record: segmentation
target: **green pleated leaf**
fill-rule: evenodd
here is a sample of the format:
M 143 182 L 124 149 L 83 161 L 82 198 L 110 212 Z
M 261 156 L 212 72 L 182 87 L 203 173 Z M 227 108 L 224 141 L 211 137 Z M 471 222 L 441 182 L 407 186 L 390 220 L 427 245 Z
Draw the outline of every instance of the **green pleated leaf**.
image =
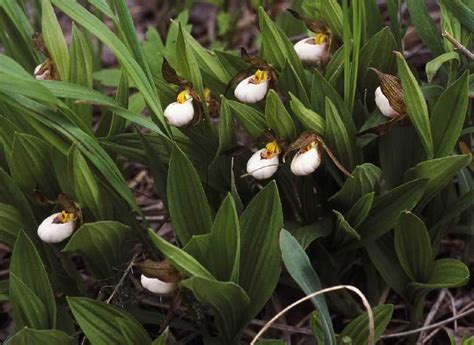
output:
M 160 100 L 157 94 L 154 86 L 148 79 L 146 74 L 130 53 L 125 44 L 101 21 L 76 2 L 65 0 L 51 0 L 51 2 L 72 19 L 83 26 L 87 30 L 93 34 L 106 45 L 110 48 L 137 87 L 142 94 L 156 119 L 161 122 L 163 128 L 168 128 L 164 118 Z
M 248 310 L 248 319 L 253 318 L 261 310 L 272 294 L 278 281 L 281 269 L 281 256 L 278 244 L 278 235 L 283 225 L 283 217 L 279 194 L 275 182 L 270 182 L 267 186 L 256 195 L 247 207 L 240 217 L 241 232 L 240 284 L 244 289 L 250 298 L 251 304 Z
M 236 137 L 234 127 L 234 123 L 231 110 L 227 100 L 222 96 L 221 103 L 219 113 L 218 136 L 219 140 L 219 147 L 216 156 L 236 146 Z
M 73 23 L 70 51 L 70 64 L 69 81 L 72 83 L 84 86 L 90 88 L 93 86 L 93 79 L 92 75 L 93 67 L 93 58 L 91 48 L 91 43 L 87 41 L 85 36 Z M 91 105 L 87 104 L 71 104 L 71 109 L 82 117 L 83 117 L 85 123 L 91 125 L 92 115 Z
M 198 175 L 192 164 L 183 152 L 177 146 L 173 146 L 168 173 L 167 190 L 168 207 L 171 219 L 173 223 L 176 234 L 180 242 L 184 245 L 190 240 L 193 235 L 205 234 L 211 232 L 212 222 L 212 216 L 208 201 Z
M 176 59 L 177 59 L 175 68 L 179 76 L 180 76 L 191 82 L 192 82 L 194 88 L 202 95 L 204 91 L 202 78 L 198 63 L 191 48 L 185 39 L 183 31 L 184 31 L 181 24 L 179 24 L 179 29 L 176 44 Z
M 295 281 L 305 293 L 307 295 L 313 293 L 322 289 L 321 283 L 317 274 L 313 269 L 309 259 L 304 250 L 295 238 L 287 231 L 283 229 L 280 234 L 280 246 L 281 248 L 283 261 L 288 272 Z M 324 296 L 316 296 L 311 300 L 321 317 L 321 321 L 324 333 L 324 344 L 336 344 L 336 340 L 331 318 Z
M 348 109 L 344 101 L 336 90 L 323 76 L 316 68 L 313 74 L 311 90 L 318 90 L 310 93 L 312 109 L 319 114 L 326 114 L 328 111 L 326 98 L 329 98 L 336 108 L 344 124 L 350 138 L 352 138 L 357 132 L 351 113 Z
M 343 121 L 339 112 L 329 98 L 326 98 L 326 135 L 327 143 L 336 156 L 348 171 L 352 171 L 354 168 L 356 163 L 356 159 L 354 151 L 355 147 L 355 138 L 350 136 L 348 131 Z
M 22 345 L 39 344 L 62 345 L 72 345 L 74 338 L 68 335 L 63 332 L 56 330 L 37 330 L 25 327 L 18 332 L 4 344 L 6 345 Z
M 39 187 L 41 191 L 51 198 L 57 197 L 58 187 L 52 169 L 51 147 L 41 139 L 31 135 L 16 133 L 14 138 L 11 164 L 12 162 L 11 170 L 12 176 L 25 193 L 30 194 Z
M 396 251 L 393 244 L 393 237 L 387 234 L 388 238 L 383 237 L 378 240 L 367 243 L 365 247 L 372 263 L 389 287 L 402 296 L 406 297 L 407 289 L 410 280 L 403 270 L 397 257 Z
M 394 126 L 386 135 L 379 138 L 379 147 L 378 151 L 383 178 L 387 184 L 387 188 L 393 188 L 403 183 L 405 172 L 416 164 L 419 163 L 424 155 L 424 151 L 416 131 L 411 127 Z
M 375 191 L 381 178 L 381 169 L 370 163 L 364 163 L 364 164 L 357 166 L 352 173 L 352 176 L 348 177 L 339 192 L 332 196 L 329 200 L 334 202 L 342 206 L 347 209 L 351 208 L 363 195 Z
M 351 341 L 350 344 L 355 345 L 366 345 L 367 343 L 369 333 L 368 324 L 368 314 L 364 313 L 355 319 L 348 325 L 344 328 L 339 337 L 343 342 L 340 344 L 344 344 L 344 339 L 346 338 Z M 393 305 L 387 304 L 385 305 L 381 305 L 372 309 L 375 326 L 375 343 L 379 340 L 391 319 L 393 311 Z
M 211 258 L 210 262 L 213 267 L 212 271 L 217 280 L 238 282 L 240 258 L 240 227 L 235 203 L 231 194 L 228 194 L 217 213 L 211 230 L 210 249 L 210 254 Z
M 423 146 L 427 157 L 432 158 L 434 154 L 433 151 L 433 142 L 429 120 L 427 105 L 417 81 L 410 69 L 402 54 L 398 52 L 396 54 L 399 73 L 403 90 L 408 115 L 415 128 Z
M 117 115 L 121 117 L 145 128 L 149 129 L 155 133 L 162 134 L 162 132 L 158 126 L 150 120 L 138 113 L 124 108 L 116 101 L 94 90 L 78 85 L 69 83 L 53 81 L 43 81 L 40 83 L 53 93 L 56 97 L 65 97 L 102 105 L 113 111 L 115 115 Z
M 77 148 L 73 148 L 69 154 L 68 158 L 69 174 L 74 190 L 74 194 L 81 205 L 81 208 L 88 208 L 98 220 L 102 220 L 109 219 L 112 212 L 111 205 L 107 203 L 105 198 L 106 194 L 103 188 L 102 189 L 97 178 L 93 173 L 84 157 Z
M 264 115 L 262 113 L 248 105 L 239 102 L 228 100 L 226 101 L 235 117 L 242 126 L 247 133 L 254 138 L 258 137 L 269 127 L 266 123 Z
M 233 74 L 228 71 L 220 62 L 219 59 L 214 52 L 206 49 L 186 30 L 182 30 L 183 37 L 186 42 L 188 47 L 192 50 L 200 68 L 209 75 L 213 76 L 216 79 L 223 83 L 227 83 Z
M 9 279 L 9 295 L 12 306 L 12 315 L 18 330 L 24 327 L 36 329 L 47 329 L 53 326 L 49 325 L 48 312 L 45 305 L 41 299 L 21 280 L 13 273 L 10 272 Z
M 325 134 L 326 126 L 326 122 L 324 118 L 312 110 L 307 108 L 296 96 L 291 93 L 290 94 L 291 99 L 290 106 L 295 116 L 299 120 L 306 130 L 312 131 L 322 136 L 326 135 Z
M 92 345 L 104 345 L 113 343 L 119 345 L 146 344 L 151 344 L 151 339 L 140 323 L 133 318 L 128 314 L 116 307 L 105 303 L 90 299 L 81 297 L 66 297 L 68 304 L 75 318 L 86 337 Z M 133 337 L 131 342 L 124 338 L 122 331 L 124 330 L 129 335 Z
M 343 244 L 347 241 L 346 238 L 352 238 L 350 239 L 360 240 L 361 238 L 357 231 L 353 228 L 351 224 L 345 219 L 344 215 L 339 212 L 335 210 L 331 211 L 336 215 L 336 238 L 335 242 L 339 244 Z
M 399 261 L 405 272 L 412 281 L 425 282 L 429 279 L 432 271 L 434 262 L 432 249 L 429 234 L 423 221 L 413 214 L 409 212 L 404 212 L 400 217 L 397 225 L 395 229 L 395 247 Z
M 268 62 L 272 64 L 280 70 L 282 70 L 288 60 L 301 80 L 305 80 L 305 76 L 303 66 L 294 49 L 292 44 L 284 33 L 270 18 L 266 13 L 263 7 L 259 7 L 258 13 L 260 30 L 262 34 L 262 44 L 263 56 Z
M 120 223 L 113 221 L 101 221 L 97 222 L 84 224 L 76 231 L 63 250 L 67 252 L 80 254 L 84 259 L 88 265 L 94 276 L 101 279 L 110 277 L 117 273 L 117 269 L 127 260 L 130 253 L 127 249 L 131 246 L 126 242 L 130 240 L 130 228 Z
M 304 83 L 297 74 L 294 68 L 288 61 L 279 77 L 280 82 L 279 86 L 285 91 L 285 94 L 294 94 L 303 103 L 305 107 L 310 107 L 310 102 L 307 89 L 306 82 Z
M 22 283 L 30 289 L 31 294 L 34 294 L 42 304 L 44 309 L 41 315 L 41 324 L 47 326 L 39 329 L 51 328 L 55 327 L 56 321 L 56 305 L 53 293 L 46 270 L 36 249 L 33 243 L 23 231 L 20 231 L 13 250 L 10 267 L 10 272 L 20 281 L 15 283 L 10 279 L 10 291 L 12 294 L 12 304 L 18 304 L 16 311 L 14 310 L 14 314 L 22 314 L 27 315 L 34 312 L 33 310 L 24 310 L 20 304 L 23 303 L 21 293 L 24 289 Z M 26 323 L 17 323 L 17 327 L 21 329 L 24 325 L 33 328 L 38 328 L 37 325 L 33 325 Z M 20 286 L 20 290 L 15 292 L 15 286 Z
M 426 283 L 412 283 L 411 285 L 418 288 L 429 289 L 437 289 L 458 287 L 466 284 L 469 280 L 470 275 L 468 267 L 459 260 L 449 259 L 440 259 L 435 261 L 433 270 L 429 279 Z
M 21 213 L 17 209 L 10 205 L 0 203 L 0 241 L 8 246 L 8 247 L 13 248 L 15 242 L 18 234 L 23 227 L 23 222 L 22 224 L 23 217 Z
M 274 90 L 270 90 L 267 95 L 266 101 L 265 112 L 266 119 L 268 124 L 275 132 L 280 138 L 284 139 L 293 140 L 296 136 L 296 130 L 295 125 L 293 120 L 280 99 L 278 95 Z
M 368 40 L 362 48 L 360 52 L 359 75 L 358 81 L 361 88 L 367 87 L 369 92 L 374 91 L 379 84 L 379 80 L 375 74 L 369 71 L 369 67 L 374 67 L 386 73 L 389 73 L 395 71 L 396 63 L 392 51 L 396 49 L 397 45 L 392 33 L 388 27 L 385 27 Z
M 358 228 L 361 223 L 365 220 L 369 213 L 373 204 L 374 197 L 375 193 L 373 191 L 362 196 L 350 209 L 347 213 L 346 217 L 349 223 L 356 229 Z
M 441 40 L 441 36 L 436 27 L 435 23 L 433 19 L 430 15 L 424 1 L 420 0 L 407 0 L 407 4 L 410 15 L 411 20 L 415 27 L 418 35 L 426 46 L 431 50 L 434 54 L 439 55 L 444 53 L 443 45 Z
M 151 230 L 149 230 L 149 234 L 154 244 L 163 254 L 171 263 L 191 277 L 199 277 L 212 280 L 215 279 L 209 271 L 204 267 L 194 258 L 183 250 L 173 245 L 160 237 Z
M 41 25 L 43 38 L 49 53 L 58 69 L 61 80 L 67 81 L 69 80 L 70 62 L 69 53 L 66 41 L 55 13 L 50 1 L 51 0 L 42 0 L 41 3 L 42 20 Z
M 465 119 L 468 107 L 469 100 L 468 93 L 468 85 L 469 73 L 466 71 L 461 77 L 444 91 L 441 95 L 433 108 L 430 121 L 433 137 L 435 157 L 441 157 L 451 155 L 459 138 Z
M 42 102 L 53 107 L 58 104 L 58 101 L 51 92 L 42 86 L 40 82 L 32 79 L 10 75 L 0 73 L 0 78 L 2 79 L 2 83 L 0 83 L 0 93 L 3 93 L 7 95 L 15 95 L 15 94 L 28 97 Z
M 218 318 L 219 330 L 222 334 L 222 342 L 228 344 L 234 344 L 240 337 L 240 333 L 245 325 L 245 321 L 251 321 L 245 319 L 246 312 L 250 305 L 250 299 L 244 290 L 237 284 L 230 282 L 221 282 L 200 277 L 194 277 L 181 282 L 181 286 L 191 290 L 197 299 L 202 303 L 210 305 Z
M 145 73 L 148 79 L 153 87 L 153 81 L 152 76 L 143 51 L 141 42 L 140 42 L 137 31 L 134 26 L 132 16 L 129 9 L 127 2 L 124 0 L 113 0 L 113 4 L 116 14 L 117 14 L 118 24 L 124 36 L 125 40 L 129 47 L 134 57 L 137 62 L 141 67 Z
M 366 241 L 374 240 L 386 233 L 395 226 L 402 211 L 408 211 L 412 210 L 421 198 L 428 185 L 428 180 L 424 179 L 418 179 L 406 183 L 398 187 L 393 189 L 381 196 L 375 198 L 373 206 L 367 218 L 359 228 L 359 232 Z
M 36 231 L 37 224 L 31 208 L 25 196 L 19 188 L 13 179 L 2 169 L 0 169 L 0 202 L 6 204 L 13 206 L 17 210 L 21 210 L 22 217 L 21 218 L 29 235 L 30 236 L 35 235 Z
M 448 52 L 443 54 L 442 54 L 431 60 L 427 63 L 425 67 L 425 71 L 427 76 L 427 80 L 431 83 L 434 77 L 443 64 L 447 62 L 453 60 L 457 60 L 455 61 L 460 62 L 460 58 L 458 53 L 456 52 Z
M 466 27 L 471 33 L 474 32 L 474 12 L 472 8 L 472 3 L 466 2 L 461 1 L 463 0 L 440 0 L 441 3 L 448 8 L 451 13 L 460 21 L 462 25 Z
M 472 158 L 470 154 L 460 155 L 452 156 L 425 161 L 418 164 L 414 167 L 408 170 L 405 175 L 405 180 L 409 181 L 417 179 L 428 179 L 429 181 L 426 188 L 420 203 L 424 204 L 430 200 L 448 184 L 452 181 L 453 178 L 461 169 L 469 164 Z

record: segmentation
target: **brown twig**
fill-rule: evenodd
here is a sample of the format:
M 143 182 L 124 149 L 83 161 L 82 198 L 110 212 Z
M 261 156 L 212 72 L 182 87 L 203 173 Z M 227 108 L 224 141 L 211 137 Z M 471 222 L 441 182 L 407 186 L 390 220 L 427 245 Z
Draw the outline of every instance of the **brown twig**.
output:
M 320 290 L 304 297 L 291 304 L 276 315 L 270 320 L 264 326 L 251 341 L 250 345 L 255 345 L 257 341 L 272 325 L 275 321 L 287 312 L 296 306 L 312 298 L 325 293 L 338 290 L 347 289 L 357 294 L 361 299 L 367 311 L 368 315 L 369 328 L 368 345 L 374 345 L 374 319 L 372 310 L 369 303 L 363 293 L 357 288 L 353 286 L 349 285 L 340 285 Z
M 472 61 L 474 61 L 474 53 L 472 52 L 463 45 L 458 41 L 449 33 L 445 31 L 445 32 L 442 33 L 442 36 L 447 39 L 450 43 L 452 43 L 454 47 L 462 53 L 469 59 Z
M 442 289 L 438 296 L 437 300 L 436 300 L 427 316 L 423 325 L 423 327 L 425 327 L 429 326 L 438 311 L 440 306 L 444 299 L 446 295 L 446 289 Z M 425 336 L 425 332 L 423 331 L 419 334 L 418 343 L 422 343 Z
M 418 333 L 424 331 L 434 329 L 441 326 L 459 319 L 472 313 L 474 313 L 474 308 L 466 311 L 457 315 L 426 327 L 423 327 L 416 329 L 408 331 L 397 333 L 385 335 L 382 336 L 381 339 L 393 338 L 398 337 L 402 337 Z
M 132 268 L 134 264 L 137 257 L 138 257 L 139 253 L 136 253 L 132 258 L 130 262 L 125 271 L 118 282 L 114 288 L 114 289 L 111 294 L 106 301 L 107 304 L 109 304 L 122 285 L 126 277 Z

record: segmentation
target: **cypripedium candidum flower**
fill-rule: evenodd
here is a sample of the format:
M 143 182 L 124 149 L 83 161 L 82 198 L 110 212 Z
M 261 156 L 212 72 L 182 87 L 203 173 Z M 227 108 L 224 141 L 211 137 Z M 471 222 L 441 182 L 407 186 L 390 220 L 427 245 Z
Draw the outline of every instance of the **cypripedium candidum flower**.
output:
M 76 227 L 76 224 L 78 217 L 76 213 L 62 210 L 64 211 L 52 214 L 44 220 L 39 226 L 37 232 L 41 240 L 47 243 L 57 243 L 61 242 L 72 235 Z
M 380 81 L 380 86 L 376 89 L 375 94 L 375 102 L 381 113 L 385 116 L 391 118 L 396 118 L 400 116 L 404 116 L 406 111 L 405 106 L 403 92 L 399 79 L 395 76 L 383 73 L 374 68 L 371 68 L 377 75 Z
M 331 33 L 328 27 L 324 23 L 307 18 L 292 9 L 287 9 L 295 18 L 303 21 L 309 30 L 316 34 L 312 37 L 306 38 L 299 41 L 293 46 L 298 56 L 302 62 L 311 65 L 313 65 L 327 62 L 330 56 L 331 38 Z
M 34 74 L 35 79 L 40 80 L 59 80 L 59 76 L 54 63 L 52 59 L 51 58 L 47 58 L 44 62 L 37 66 L 36 67 L 33 74 Z
M 144 262 L 137 264 L 142 272 L 140 280 L 143 287 L 150 292 L 158 294 L 168 294 L 176 290 L 179 282 L 181 279 L 181 274 L 167 261 L 156 262 L 151 260 L 145 260 Z
M 320 165 L 322 161 L 322 155 L 325 151 L 327 154 L 338 168 L 347 176 L 351 176 L 349 172 L 344 168 L 324 142 L 320 136 L 312 132 L 304 132 L 288 147 L 282 160 L 285 162 L 286 156 L 292 152 L 296 151 L 291 163 L 290 168 L 293 174 L 297 176 L 304 176 L 313 173 Z
M 308 175 L 314 172 L 318 168 L 321 163 L 321 157 L 318 146 L 317 142 L 311 142 L 310 144 L 300 149 L 296 154 L 292 160 L 290 168 L 293 174 L 297 176 L 303 176 Z
M 251 57 L 244 48 L 241 48 L 241 55 L 243 60 L 250 63 L 249 67 L 238 73 L 232 78 L 228 84 L 224 94 L 226 95 L 228 90 L 237 83 L 238 84 L 234 91 L 235 98 L 244 103 L 256 103 L 264 99 L 267 93 L 270 88 L 276 88 L 277 74 L 274 68 L 263 59 L 257 56 Z M 256 71 L 252 75 L 248 76 L 252 71 Z
M 281 153 L 281 149 L 276 140 L 275 140 L 266 144 L 265 148 L 259 150 L 253 154 L 247 163 L 247 172 L 256 179 L 260 180 L 269 178 L 276 173 L 279 165 L 279 154 Z
M 317 64 L 324 60 L 328 52 L 329 36 L 323 33 L 317 33 L 314 37 L 306 38 L 299 41 L 293 46 L 298 56 L 304 63 L 311 64 Z
M 240 101 L 244 103 L 256 103 L 264 99 L 266 95 L 269 88 L 269 84 L 270 76 L 268 71 L 258 69 L 255 74 L 248 77 L 243 80 L 239 83 L 235 89 L 234 94 L 236 98 Z
M 179 92 L 177 96 L 176 101 L 168 105 L 164 111 L 164 115 L 170 125 L 177 127 L 181 127 L 187 125 L 192 121 L 194 117 L 194 112 L 193 99 L 188 88 Z

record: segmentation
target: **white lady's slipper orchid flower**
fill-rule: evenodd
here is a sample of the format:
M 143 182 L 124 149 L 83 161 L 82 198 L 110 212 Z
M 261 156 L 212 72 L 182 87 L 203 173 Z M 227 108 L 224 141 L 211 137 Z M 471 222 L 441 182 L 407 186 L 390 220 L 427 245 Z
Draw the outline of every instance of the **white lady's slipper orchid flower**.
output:
M 276 141 L 272 141 L 266 145 L 266 147 L 254 153 L 248 161 L 247 164 L 247 172 L 256 179 L 260 180 L 269 178 L 276 173 L 279 163 L 279 155 L 281 152 L 280 148 Z
M 321 156 L 318 150 L 318 146 L 316 142 L 312 142 L 312 143 L 297 152 L 292 161 L 290 168 L 293 174 L 297 176 L 303 176 L 308 175 L 314 172 L 318 168 L 321 163 Z
M 61 211 L 63 212 L 53 214 L 48 217 L 40 224 L 38 228 L 37 233 L 41 240 L 47 243 L 57 243 L 61 242 L 67 238 L 71 236 L 75 228 L 77 217 L 74 213 L 70 213 L 65 211 Z
M 164 111 L 164 115 L 170 125 L 177 127 L 181 127 L 187 125 L 193 120 L 194 114 L 193 99 L 189 91 L 187 89 L 180 92 L 177 97 L 177 101 L 172 103 L 168 105 Z
M 376 104 L 380 111 L 383 115 L 390 118 L 396 117 L 400 114 L 399 113 L 393 109 L 390 105 L 388 98 L 384 95 L 380 86 L 375 90 L 375 100 Z
M 157 278 L 150 278 L 142 274 L 141 277 L 141 283 L 144 288 L 149 291 L 153 293 L 160 294 L 168 294 L 174 291 L 177 287 L 177 283 L 168 283 L 161 280 Z
M 255 74 L 246 78 L 239 83 L 235 89 L 234 94 L 236 98 L 240 101 L 244 103 L 256 103 L 264 99 L 267 93 L 269 86 L 269 81 L 270 79 L 269 72 L 258 69 Z
M 315 64 L 320 63 L 326 53 L 328 42 L 328 36 L 321 33 L 317 33 L 314 37 L 306 38 L 299 41 L 293 46 L 297 54 L 301 61 L 305 63 L 311 64 Z
M 51 79 L 51 72 L 49 68 L 45 68 L 44 63 L 43 63 L 35 67 L 34 74 L 35 79 L 40 80 L 47 80 Z

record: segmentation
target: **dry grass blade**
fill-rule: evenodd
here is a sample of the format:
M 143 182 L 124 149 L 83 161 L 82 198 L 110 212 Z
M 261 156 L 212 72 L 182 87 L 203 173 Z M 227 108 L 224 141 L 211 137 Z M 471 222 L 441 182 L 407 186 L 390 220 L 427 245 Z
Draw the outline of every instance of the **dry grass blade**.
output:
M 300 304 L 312 298 L 325 293 L 338 290 L 346 289 L 351 291 L 357 294 L 361 299 L 364 306 L 367 311 L 368 315 L 369 327 L 368 345 L 374 345 L 375 331 L 374 319 L 372 310 L 368 301 L 362 292 L 357 288 L 353 286 L 349 285 L 339 285 L 333 287 L 327 288 L 317 291 L 302 298 L 293 303 L 281 311 L 270 320 L 264 326 L 251 341 L 250 345 L 255 345 L 261 336 L 270 328 L 272 324 L 288 311 Z

